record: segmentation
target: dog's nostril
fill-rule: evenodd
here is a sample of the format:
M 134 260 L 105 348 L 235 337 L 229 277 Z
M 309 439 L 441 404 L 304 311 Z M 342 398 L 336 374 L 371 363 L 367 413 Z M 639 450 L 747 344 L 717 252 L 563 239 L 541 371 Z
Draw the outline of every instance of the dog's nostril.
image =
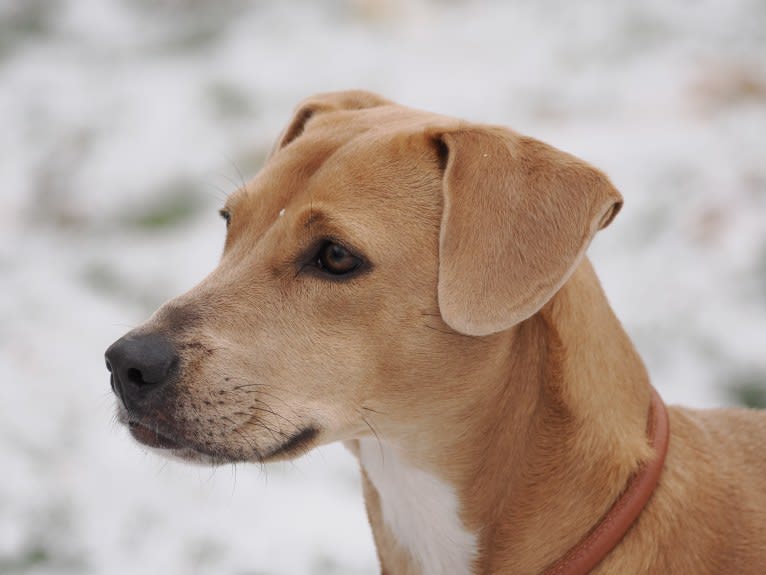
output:
M 130 382 L 136 385 L 141 386 L 145 385 L 150 382 L 145 381 L 142 373 L 139 369 L 135 368 L 128 368 L 126 372 L 127 377 Z
M 112 371 L 112 367 L 109 361 L 107 360 L 105 360 L 106 369 L 111 373 Z

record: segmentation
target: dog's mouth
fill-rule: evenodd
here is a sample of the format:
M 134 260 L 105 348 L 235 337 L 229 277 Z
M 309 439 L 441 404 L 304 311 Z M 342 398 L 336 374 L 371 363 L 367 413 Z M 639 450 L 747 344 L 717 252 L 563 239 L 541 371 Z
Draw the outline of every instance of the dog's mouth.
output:
M 182 446 L 172 438 L 159 432 L 156 428 L 152 428 L 135 421 L 128 421 L 129 430 L 133 438 L 140 443 L 152 448 L 161 449 L 180 449 Z
M 144 446 L 162 451 L 171 458 L 194 462 L 216 464 L 239 461 L 256 461 L 261 463 L 292 458 L 308 451 L 315 444 L 320 432 L 319 428 L 313 425 L 297 429 L 290 435 L 285 434 L 280 443 L 261 449 L 249 446 L 251 450 L 246 453 L 235 451 L 231 452 L 222 446 L 200 445 L 193 441 L 188 441 L 183 434 L 179 435 L 170 422 L 136 418 L 121 406 L 118 410 L 118 420 L 127 427 L 134 440 Z
M 177 460 L 194 463 L 216 465 L 234 461 L 234 458 L 227 457 L 225 453 L 221 453 L 196 445 L 183 439 L 165 426 L 154 425 L 141 420 L 132 419 L 127 414 L 121 413 L 119 418 L 127 427 L 133 439 L 143 446 L 156 450 L 166 457 Z
M 151 448 L 163 450 L 184 450 L 186 447 L 172 431 L 172 426 L 168 426 L 169 422 L 162 418 L 159 420 L 155 418 L 137 417 L 133 414 L 129 413 L 122 404 L 118 404 L 117 417 L 118 422 L 126 426 L 134 440 L 143 445 Z
M 314 443 L 319 433 L 319 429 L 313 426 L 309 426 L 300 430 L 288 437 L 279 445 L 260 457 L 261 461 L 279 459 L 293 456 L 307 452 Z

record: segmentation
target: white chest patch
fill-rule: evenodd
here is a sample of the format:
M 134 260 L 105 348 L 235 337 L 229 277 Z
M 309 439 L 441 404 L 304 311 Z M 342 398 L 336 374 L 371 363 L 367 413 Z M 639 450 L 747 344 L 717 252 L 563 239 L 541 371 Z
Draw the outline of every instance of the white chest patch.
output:
M 476 536 L 465 529 L 459 517 L 459 501 L 453 488 L 436 476 L 416 468 L 404 461 L 392 446 L 369 439 L 363 439 L 359 441 L 360 451 L 360 460 L 370 480 L 379 493 L 383 519 L 402 547 L 406 549 L 420 566 L 423 575 L 438 575 L 443 574 L 458 575 L 469 574 L 476 554 Z

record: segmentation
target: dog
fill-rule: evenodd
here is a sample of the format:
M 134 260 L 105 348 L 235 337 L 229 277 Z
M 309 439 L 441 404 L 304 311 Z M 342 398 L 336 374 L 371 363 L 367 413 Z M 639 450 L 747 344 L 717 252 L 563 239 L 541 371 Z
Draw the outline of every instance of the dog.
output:
M 609 224 L 622 207 L 622 197 L 603 173 L 569 154 L 503 127 L 477 124 L 407 108 L 365 91 L 316 95 L 301 104 L 256 178 L 230 196 L 221 212 L 228 230 L 219 267 L 190 291 L 164 304 L 149 320 L 114 343 L 105 353 L 120 418 L 137 441 L 170 456 L 203 463 L 268 462 L 296 457 L 320 445 L 342 440 L 359 460 L 366 505 L 383 573 L 392 574 L 759 574 L 766 573 L 766 415 L 740 408 L 702 411 L 665 406 L 653 390 L 644 365 L 608 303 L 585 252 L 595 233 Z

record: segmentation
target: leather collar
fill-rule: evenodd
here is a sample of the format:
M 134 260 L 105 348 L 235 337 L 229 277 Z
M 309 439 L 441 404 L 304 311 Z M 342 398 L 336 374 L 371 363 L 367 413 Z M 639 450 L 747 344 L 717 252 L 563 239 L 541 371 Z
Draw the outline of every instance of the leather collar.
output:
M 647 435 L 651 446 L 655 453 L 655 457 L 643 465 L 637 472 L 632 475 L 624 491 L 598 523 L 577 545 L 572 548 L 560 559 L 544 571 L 544 575 L 585 575 L 598 565 L 619 543 L 637 519 L 651 497 L 660 478 L 668 448 L 669 438 L 669 425 L 666 407 L 656 390 L 652 386 Z

